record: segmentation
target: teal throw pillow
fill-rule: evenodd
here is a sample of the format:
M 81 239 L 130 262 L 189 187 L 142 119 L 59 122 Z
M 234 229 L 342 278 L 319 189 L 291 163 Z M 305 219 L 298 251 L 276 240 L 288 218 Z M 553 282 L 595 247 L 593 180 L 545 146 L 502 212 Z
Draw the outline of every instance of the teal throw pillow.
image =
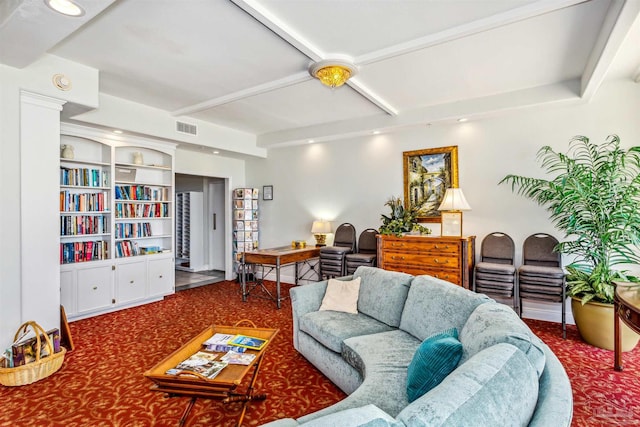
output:
M 456 327 L 448 330 L 435 334 L 425 339 L 418 348 L 408 368 L 407 377 L 407 389 L 408 401 L 412 402 L 420 397 L 436 386 L 456 368 L 461 358 L 463 350 L 462 345 L 458 339 L 458 335 Z

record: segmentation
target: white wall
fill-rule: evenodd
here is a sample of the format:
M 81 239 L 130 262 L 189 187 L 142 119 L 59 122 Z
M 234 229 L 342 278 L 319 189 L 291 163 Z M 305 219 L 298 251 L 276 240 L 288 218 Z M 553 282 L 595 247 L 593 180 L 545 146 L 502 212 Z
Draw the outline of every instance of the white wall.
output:
M 267 159 L 247 160 L 247 184 L 251 186 L 274 185 L 274 200 L 261 202 L 261 247 L 281 246 L 294 239 L 305 239 L 310 243 L 315 242 L 310 231 L 313 219 L 324 218 L 333 221 L 334 228 L 342 222 L 353 223 L 358 233 L 366 228 L 380 226 L 380 215 L 389 209 L 383 205 L 390 195 L 403 195 L 402 151 L 454 145 L 459 147 L 459 182 L 473 210 L 464 213 L 464 233 L 477 236 L 477 252 L 484 236 L 493 231 L 504 231 L 513 237 L 517 247 L 516 259 L 521 259 L 521 244 L 528 235 L 538 232 L 548 232 L 562 239 L 563 235 L 553 228 L 544 209 L 527 199 L 512 193 L 508 185 L 496 185 L 508 173 L 541 177 L 541 171 L 536 161 L 536 152 L 542 145 L 549 145 L 559 150 L 565 150 L 571 137 L 578 134 L 585 135 L 598 142 L 602 141 L 610 134 L 617 133 L 625 146 L 640 145 L 640 122 L 637 115 L 640 110 L 640 85 L 627 80 L 604 84 L 591 103 L 569 106 L 553 105 L 533 110 L 522 110 L 498 117 L 458 124 L 425 126 L 387 135 L 374 135 L 325 143 L 270 150 Z M 524 315 L 544 318 L 544 313 L 536 313 L 537 305 L 528 305 L 530 311 Z M 439 224 L 430 224 L 435 234 L 439 234 Z M 551 308 L 559 320 L 560 310 Z

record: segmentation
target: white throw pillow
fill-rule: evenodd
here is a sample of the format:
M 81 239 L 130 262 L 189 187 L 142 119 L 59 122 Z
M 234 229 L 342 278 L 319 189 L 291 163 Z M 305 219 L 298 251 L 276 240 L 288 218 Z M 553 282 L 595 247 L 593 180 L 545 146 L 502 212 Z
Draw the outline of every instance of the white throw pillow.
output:
M 345 281 L 334 279 L 329 279 L 323 300 L 319 311 L 330 310 L 357 314 L 357 304 L 361 278 L 359 277 L 350 281 Z

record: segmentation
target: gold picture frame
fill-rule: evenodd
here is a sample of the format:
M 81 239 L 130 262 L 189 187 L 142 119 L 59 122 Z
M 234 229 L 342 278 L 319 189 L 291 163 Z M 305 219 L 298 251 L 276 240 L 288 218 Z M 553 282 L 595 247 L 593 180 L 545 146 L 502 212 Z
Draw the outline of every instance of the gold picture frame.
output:
M 446 189 L 458 187 L 458 146 L 447 146 L 443 147 L 403 152 L 403 175 L 405 208 L 417 207 L 419 211 L 418 222 L 441 222 L 441 212 L 437 210 L 441 203 Z

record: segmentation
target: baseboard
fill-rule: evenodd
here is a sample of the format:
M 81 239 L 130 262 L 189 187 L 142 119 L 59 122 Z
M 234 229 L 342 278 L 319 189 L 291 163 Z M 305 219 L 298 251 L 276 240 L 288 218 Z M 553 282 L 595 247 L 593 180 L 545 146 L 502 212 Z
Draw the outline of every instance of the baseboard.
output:
M 522 317 L 525 318 L 546 321 L 560 323 L 562 318 L 561 307 L 558 303 L 549 303 L 529 301 L 523 300 Z M 565 307 L 566 307 L 566 324 L 575 324 L 575 321 L 572 315 L 571 306 L 571 300 L 567 299 Z

